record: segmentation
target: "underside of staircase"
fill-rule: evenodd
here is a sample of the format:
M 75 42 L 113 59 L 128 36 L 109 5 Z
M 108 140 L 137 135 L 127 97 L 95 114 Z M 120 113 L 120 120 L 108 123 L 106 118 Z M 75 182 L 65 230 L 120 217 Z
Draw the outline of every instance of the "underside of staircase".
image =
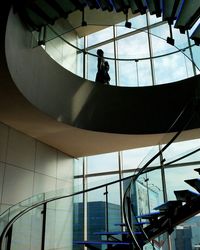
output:
M 49 24 L 52 25 L 60 18 L 67 18 L 73 12 L 78 11 L 82 11 L 82 26 L 87 26 L 87 20 L 84 20 L 84 10 L 86 7 L 90 9 L 97 9 L 100 11 L 116 12 L 117 13 L 121 12 L 125 14 L 124 20 L 126 20 L 125 26 L 129 28 L 132 25 L 128 21 L 128 11 L 132 12 L 133 15 L 138 14 L 144 15 L 148 11 L 152 15 L 156 15 L 156 17 L 162 17 L 162 20 L 168 22 L 169 26 L 174 25 L 174 28 L 180 29 L 180 33 L 185 33 L 186 31 L 191 29 L 198 20 L 200 16 L 200 1 L 180 0 L 110 0 L 47 0 L 25 0 L 21 1 L 13 0 L 15 12 L 18 12 L 22 19 L 31 31 L 36 30 L 40 32 L 41 28 Z M 191 36 L 197 46 L 200 44 L 200 24 L 195 29 Z M 170 37 L 167 38 L 169 43 L 173 43 L 173 35 L 171 31 Z

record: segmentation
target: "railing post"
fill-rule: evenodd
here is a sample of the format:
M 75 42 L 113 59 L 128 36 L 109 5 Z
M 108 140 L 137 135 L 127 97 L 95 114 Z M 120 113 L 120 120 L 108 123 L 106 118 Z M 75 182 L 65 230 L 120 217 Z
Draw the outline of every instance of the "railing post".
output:
M 108 186 L 106 185 L 105 189 L 106 187 L 106 189 L 104 194 L 106 199 L 105 212 L 105 220 L 106 218 L 105 222 L 107 222 L 105 224 L 107 233 L 109 231 L 109 227 L 108 212 Z
M 41 246 L 41 250 L 44 250 L 45 248 L 45 241 L 46 227 L 46 214 L 47 210 L 46 212 L 47 207 L 47 203 L 44 203 L 42 212 L 40 213 L 43 214 L 42 227 L 42 233 Z

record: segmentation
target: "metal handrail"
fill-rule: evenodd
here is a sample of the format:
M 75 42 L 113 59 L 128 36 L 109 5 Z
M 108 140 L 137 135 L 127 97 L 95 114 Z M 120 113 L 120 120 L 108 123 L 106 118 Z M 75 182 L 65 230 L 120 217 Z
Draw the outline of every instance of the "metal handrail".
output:
M 106 187 L 116 183 L 119 183 L 125 180 L 131 179 L 133 175 L 131 176 L 130 176 L 117 180 L 91 188 L 73 193 L 73 194 L 58 196 L 60 197 L 55 197 L 44 200 L 34 204 L 29 207 L 26 208 L 11 219 L 5 227 L 3 231 L 0 236 L 0 250 L 3 250 L 3 241 L 10 228 L 11 228 L 14 223 L 15 222 L 25 214 L 34 209 L 40 206 L 48 203 L 53 201 L 60 200 L 62 199 L 71 197 L 85 193 L 99 189 L 103 187 Z
M 128 187 L 125 192 L 123 200 L 123 213 L 125 222 L 130 233 L 135 243 L 137 244 L 137 241 L 135 236 L 133 232 L 126 213 L 126 197 L 128 196 L 128 192 L 130 191 L 131 184 L 136 181 L 138 177 L 142 174 L 153 161 L 168 148 L 181 133 L 187 126 L 193 117 L 195 113 L 196 112 L 193 112 L 190 118 L 186 123 L 181 130 L 182 131 L 178 131 L 168 143 L 145 164 L 142 168 L 138 169 L 137 173 L 127 177 L 104 184 L 91 188 L 73 193 L 73 194 L 58 196 L 60 197 L 55 197 L 44 200 L 34 204 L 26 208 L 11 219 L 5 227 L 0 237 L 0 250 L 3 250 L 3 242 L 4 238 L 14 223 L 16 221 L 24 215 L 33 209 L 40 206 L 48 203 L 54 201 L 66 198 L 71 197 L 85 193 L 102 188 L 102 187 L 106 187 L 113 184 L 122 182 L 130 179 L 130 182 Z M 188 103 L 180 113 L 176 120 L 172 125 L 170 128 L 171 129 L 176 123 L 188 107 Z M 155 169 L 152 169 L 148 171 L 152 171 Z M 166 132 L 170 132 L 170 130 Z

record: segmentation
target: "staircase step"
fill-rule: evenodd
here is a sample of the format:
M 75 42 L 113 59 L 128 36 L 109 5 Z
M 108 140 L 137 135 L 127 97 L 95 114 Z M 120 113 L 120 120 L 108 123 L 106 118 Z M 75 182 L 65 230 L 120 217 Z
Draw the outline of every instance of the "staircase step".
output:
M 152 219 L 157 218 L 163 215 L 164 214 L 166 214 L 160 211 L 158 212 L 153 212 L 148 214 L 144 214 L 136 216 L 136 218 L 148 219 Z
M 147 225 L 151 224 L 147 221 L 143 222 L 137 222 L 133 224 L 135 225 Z
M 160 1 L 147 1 L 147 5 L 149 10 L 149 13 L 152 15 L 156 14 L 156 17 L 160 17 L 161 15 L 161 10 Z
M 182 7 L 176 22 L 175 24 L 175 28 L 179 28 L 182 33 L 186 30 L 191 29 L 194 24 L 198 19 L 200 14 L 200 1 L 183 1 Z
M 129 233 L 130 232 L 117 231 L 115 232 L 94 232 L 95 235 L 128 235 Z
M 200 197 L 200 195 L 197 193 L 193 192 L 189 190 L 177 190 L 175 191 L 174 192 L 174 193 L 178 201 L 179 200 L 184 202 L 188 202 L 195 198 Z
M 196 171 L 200 174 L 200 168 L 196 168 L 196 169 L 193 170 Z M 198 31 L 200 28 L 200 26 L 198 26 Z M 200 38 L 200 37 L 199 36 L 199 38 Z
M 124 223 L 116 223 L 113 225 L 117 226 L 121 226 L 122 227 L 127 225 Z
M 168 211 L 169 209 L 173 209 L 177 207 L 180 207 L 182 205 L 182 201 L 178 200 L 171 200 L 173 201 L 169 201 L 153 209 L 163 211 Z
M 167 21 L 172 24 L 174 20 L 176 20 L 177 19 L 178 11 L 181 5 L 181 0 L 162 0 L 163 19 L 165 21 Z
M 130 245 L 130 242 L 114 241 L 75 241 L 72 243 L 76 244 L 83 245 Z
M 194 179 L 185 180 L 185 182 L 194 188 L 200 193 L 200 179 L 198 178 Z

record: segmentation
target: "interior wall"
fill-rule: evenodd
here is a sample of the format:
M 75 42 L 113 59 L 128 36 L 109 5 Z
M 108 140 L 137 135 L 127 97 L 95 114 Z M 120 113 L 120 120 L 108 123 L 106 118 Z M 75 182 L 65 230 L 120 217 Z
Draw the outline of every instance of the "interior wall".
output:
M 0 123 L 0 211 L 1 213 L 11 206 L 36 194 L 62 189 L 66 187 L 66 193 L 70 194 L 73 193 L 73 167 L 74 159 L 69 157 L 63 153 L 20 132 L 19 132 L 12 128 Z

